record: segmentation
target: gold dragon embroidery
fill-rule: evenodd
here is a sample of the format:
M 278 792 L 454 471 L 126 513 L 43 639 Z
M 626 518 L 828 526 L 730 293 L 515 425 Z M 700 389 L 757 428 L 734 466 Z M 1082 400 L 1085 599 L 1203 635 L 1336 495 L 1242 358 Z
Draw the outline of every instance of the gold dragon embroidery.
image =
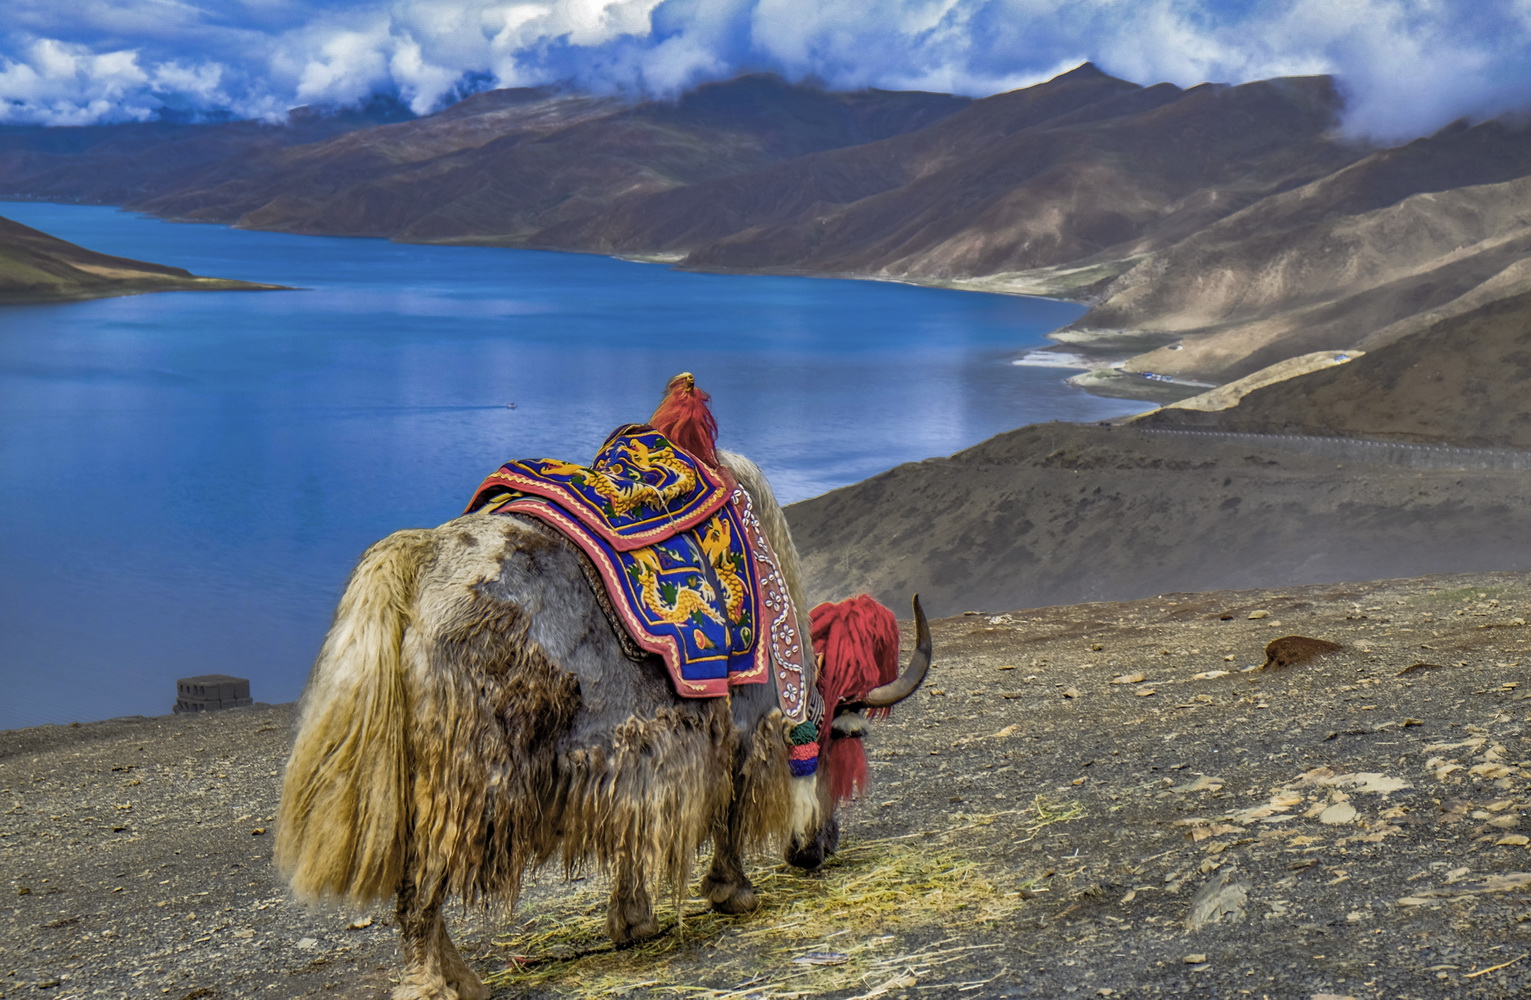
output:
M 732 552 L 733 542 L 732 533 L 728 520 L 721 516 L 712 518 L 700 540 L 701 547 L 715 571 L 718 579 L 724 590 L 726 611 L 730 620 L 737 623 L 742 617 L 746 599 L 746 582 L 740 573 Z
M 659 619 L 670 625 L 680 625 L 689 620 L 697 612 L 721 625 L 728 624 L 711 605 L 714 595 L 713 589 L 707 582 L 700 580 L 697 589 L 676 587 L 674 603 L 667 603 L 661 593 L 659 556 L 652 547 L 631 551 L 636 576 L 640 585 L 640 596 L 645 606 Z
M 553 475 L 582 478 L 587 486 L 609 503 L 615 515 L 625 515 L 640 507 L 646 506 L 664 510 L 673 500 L 690 496 L 697 489 L 698 481 L 695 470 L 677 457 L 671 448 L 650 449 L 640 439 L 632 438 L 622 445 L 620 453 L 630 466 L 640 469 L 652 468 L 665 470 L 675 478 L 661 489 L 640 480 L 612 475 L 600 467 L 590 468 L 556 460 L 549 460 L 544 463 L 544 473 Z

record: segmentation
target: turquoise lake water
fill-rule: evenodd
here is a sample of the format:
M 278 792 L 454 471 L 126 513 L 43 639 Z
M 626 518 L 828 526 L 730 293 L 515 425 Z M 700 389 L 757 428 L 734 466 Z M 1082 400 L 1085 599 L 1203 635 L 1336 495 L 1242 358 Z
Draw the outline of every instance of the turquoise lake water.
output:
M 177 677 L 218 672 L 250 678 L 257 701 L 297 698 L 349 569 L 365 546 L 396 528 L 430 526 L 455 517 L 482 478 L 510 458 L 551 456 L 586 461 L 614 425 L 647 419 L 669 375 L 688 369 L 713 396 L 722 444 L 759 461 L 786 503 L 861 480 L 902 462 L 952 453 L 1003 430 L 1043 420 L 1095 420 L 1143 409 L 1143 404 L 1091 397 L 1062 384 L 1068 372 L 1009 363 L 1083 311 L 1073 304 L 872 282 L 693 274 L 605 257 L 296 236 L 167 223 L 101 207 L 0 202 L 1 215 L 96 250 L 184 267 L 199 274 L 302 286 L 304 291 L 165 293 L 50 306 L 0 306 L 0 680 L 0 728 L 170 711 Z

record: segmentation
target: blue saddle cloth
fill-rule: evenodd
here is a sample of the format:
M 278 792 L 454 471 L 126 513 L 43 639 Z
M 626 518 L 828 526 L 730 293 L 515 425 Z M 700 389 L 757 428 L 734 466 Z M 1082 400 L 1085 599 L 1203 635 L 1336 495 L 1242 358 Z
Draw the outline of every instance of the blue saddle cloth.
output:
M 773 642 L 760 640 L 759 609 L 762 599 L 753 542 L 763 546 L 747 494 L 647 425 L 627 425 L 614 432 L 588 467 L 545 458 L 506 463 L 479 486 L 466 510 L 531 516 L 550 524 L 577 544 L 599 571 L 617 614 L 636 643 L 663 658 L 680 695 L 690 697 L 722 697 L 734 685 L 765 682 L 771 668 Z M 764 553 L 773 574 L 775 563 Z

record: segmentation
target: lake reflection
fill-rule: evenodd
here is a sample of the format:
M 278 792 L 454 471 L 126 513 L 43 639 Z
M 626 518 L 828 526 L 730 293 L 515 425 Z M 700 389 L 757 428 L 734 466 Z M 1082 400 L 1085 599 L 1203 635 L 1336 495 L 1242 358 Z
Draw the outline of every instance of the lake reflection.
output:
M 165 223 L 97 207 L 5 203 L 0 214 L 97 250 L 186 267 L 196 273 L 302 286 L 297 292 L 159 294 L 73 304 L 0 309 L 0 463 L 6 531 L 0 537 L 0 657 L 8 696 L 0 700 L 0 727 L 169 711 L 176 677 L 216 671 L 249 677 L 257 701 L 295 699 L 349 569 L 364 546 L 396 528 L 434 525 L 457 514 L 481 478 L 511 457 L 588 458 L 612 426 L 648 417 L 668 376 L 689 369 L 713 396 L 723 444 L 759 461 L 787 502 L 866 478 L 898 463 L 956 451 L 1005 429 L 1046 419 L 1089 420 L 1140 410 L 1142 404 L 1093 398 L 1063 386 L 1061 371 L 1011 366 L 1008 360 L 1082 312 L 1071 304 L 867 282 L 687 274 L 606 257 L 304 237 Z

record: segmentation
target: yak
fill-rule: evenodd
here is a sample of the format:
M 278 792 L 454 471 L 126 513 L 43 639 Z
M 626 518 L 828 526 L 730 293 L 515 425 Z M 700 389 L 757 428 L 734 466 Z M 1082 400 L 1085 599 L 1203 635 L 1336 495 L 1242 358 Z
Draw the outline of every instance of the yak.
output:
M 368 549 L 349 580 L 305 690 L 278 815 L 277 863 L 299 897 L 340 899 L 355 906 L 394 896 L 405 967 L 393 1000 L 479 1000 L 489 994 L 448 937 L 441 910 L 447 897 L 514 905 L 526 872 L 557 859 L 571 873 L 591 865 L 612 874 L 606 931 L 617 944 L 658 934 L 649 885 L 686 886 L 695 854 L 710 840 L 714 856 L 699 889 L 717 911 L 743 914 L 758 904 L 743 863 L 746 850 L 775 842 L 797 867 L 816 868 L 839 839 L 835 808 L 849 788 L 831 789 L 830 773 L 854 774 L 865 718 L 914 693 L 930 664 L 929 627 L 915 597 L 917 647 L 901 674 L 895 660 L 874 686 L 824 652 L 848 644 L 835 630 L 858 629 L 854 615 L 828 619 L 817 633 L 808 619 L 787 522 L 761 470 L 740 455 L 710 449 L 716 426 L 688 375 L 667 386 L 667 401 L 687 403 L 693 417 L 663 425 L 664 405 L 651 421 L 746 489 L 788 587 L 798 636 L 819 648 L 804 659 L 822 703 L 821 765 L 809 776 L 791 776 L 792 726 L 778 706 L 775 681 L 737 686 L 727 698 L 679 698 L 660 660 L 627 641 L 589 559 L 568 538 L 531 516 L 472 512 L 433 529 L 398 531 Z M 851 768 L 833 766 L 839 745 Z

